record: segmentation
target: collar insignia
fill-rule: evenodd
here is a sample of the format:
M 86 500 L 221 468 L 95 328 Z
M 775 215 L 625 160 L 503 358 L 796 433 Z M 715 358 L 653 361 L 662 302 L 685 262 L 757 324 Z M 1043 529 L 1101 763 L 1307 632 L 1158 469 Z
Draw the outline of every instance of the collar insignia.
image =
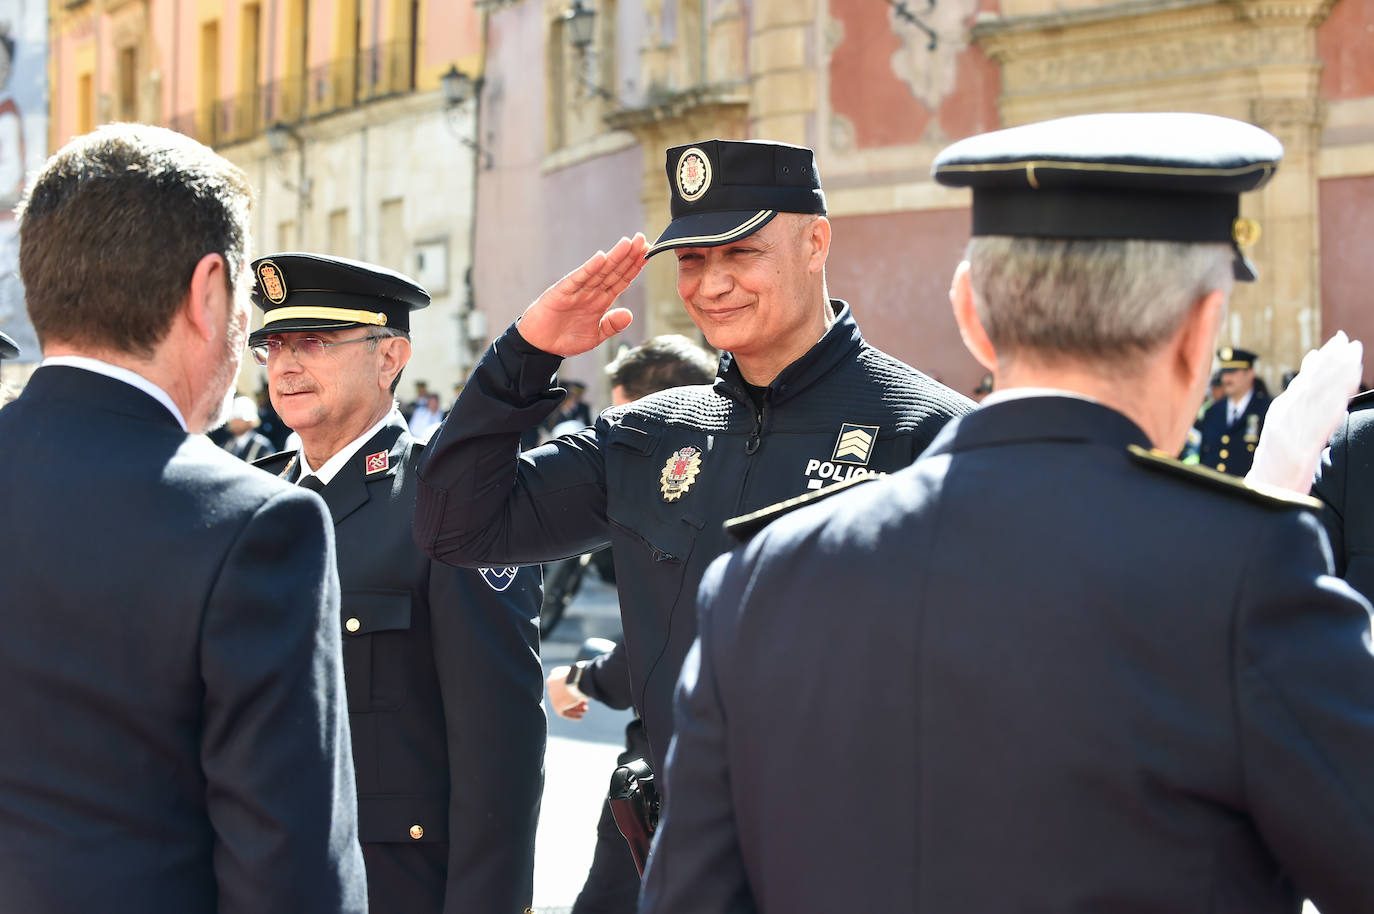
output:
M 662 497 L 669 503 L 675 501 L 688 491 L 700 471 L 701 459 L 701 450 L 695 447 L 688 446 L 679 449 L 670 456 L 663 469 L 660 477 Z
M 389 467 L 389 451 L 382 451 L 369 455 L 365 459 L 365 475 L 371 475 L 380 472 L 386 471 Z

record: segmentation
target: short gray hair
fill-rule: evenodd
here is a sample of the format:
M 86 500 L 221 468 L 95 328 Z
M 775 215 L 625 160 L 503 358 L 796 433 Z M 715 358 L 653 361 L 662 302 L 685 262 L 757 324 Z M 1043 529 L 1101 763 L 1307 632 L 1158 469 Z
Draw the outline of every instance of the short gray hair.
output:
M 971 240 L 966 256 L 971 266 L 971 282 L 977 314 L 995 349 L 1008 354 L 1018 350 L 1072 357 L 1091 363 L 1118 362 L 1119 358 L 1153 351 L 1177 329 L 1193 305 L 1214 290 L 1221 289 L 1229 296 L 1234 284 L 1234 249 L 1223 243 L 1202 244 L 1138 240 L 1078 240 L 985 236 Z
M 369 335 L 379 338 L 387 338 L 400 337 L 410 341 L 410 332 L 390 327 L 373 327 Z M 401 376 L 404 370 L 404 365 L 402 369 L 398 371 L 390 386 L 390 392 L 394 395 L 399 385 Z M 378 344 L 376 340 L 367 344 L 371 350 L 375 350 Z

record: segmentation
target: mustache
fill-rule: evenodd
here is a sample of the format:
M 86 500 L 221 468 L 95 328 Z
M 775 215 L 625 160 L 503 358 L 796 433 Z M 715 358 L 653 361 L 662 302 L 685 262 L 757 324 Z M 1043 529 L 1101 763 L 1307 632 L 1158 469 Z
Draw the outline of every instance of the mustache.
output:
M 276 394 L 281 395 L 288 395 L 306 392 L 317 392 L 317 386 L 308 383 L 279 383 L 273 389 Z

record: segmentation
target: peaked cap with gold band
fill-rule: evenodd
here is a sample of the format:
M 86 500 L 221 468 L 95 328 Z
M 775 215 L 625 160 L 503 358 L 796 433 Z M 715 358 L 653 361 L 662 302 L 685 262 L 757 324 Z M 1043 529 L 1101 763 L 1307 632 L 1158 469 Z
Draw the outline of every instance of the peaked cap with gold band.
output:
M 16 358 L 20 354 L 20 350 L 14 340 L 0 330 L 0 360 L 7 358 Z
M 411 278 L 389 269 L 348 259 L 311 253 L 283 252 L 262 257 L 252 263 L 254 282 L 252 300 L 264 313 L 264 326 L 250 335 L 249 344 L 254 345 L 272 333 L 343 329 L 356 326 L 381 326 L 409 332 L 409 312 L 430 305 L 429 294 Z
M 1129 239 L 1232 244 L 1236 251 L 1235 270 L 1237 280 L 1252 281 L 1257 272 L 1241 250 L 1259 238 L 1259 224 L 1239 215 L 1239 194 L 1261 187 L 1272 176 L 1284 152 L 1281 143 L 1266 131 L 1235 119 L 1192 113 L 1123 113 L 1080 115 L 996 131 L 957 142 L 937 155 L 931 171 L 939 183 L 973 189 L 973 234 L 1072 239 Z
M 1259 357 L 1256 353 L 1245 349 L 1230 347 L 1221 347 L 1217 353 L 1219 364 L 1219 371 L 1226 371 L 1252 368 Z
M 825 215 L 826 205 L 812 149 L 780 143 L 713 139 L 667 149 L 666 170 L 671 191 L 671 223 L 647 251 L 645 257 L 673 248 L 721 246 L 748 236 L 766 225 L 779 212 Z

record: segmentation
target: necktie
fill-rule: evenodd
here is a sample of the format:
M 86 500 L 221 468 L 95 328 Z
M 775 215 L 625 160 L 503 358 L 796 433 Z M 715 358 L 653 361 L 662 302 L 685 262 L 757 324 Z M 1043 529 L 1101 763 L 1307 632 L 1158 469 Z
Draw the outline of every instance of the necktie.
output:
M 323 490 L 324 485 L 318 476 L 311 474 L 302 479 L 298 483 L 299 486 L 318 493 Z

